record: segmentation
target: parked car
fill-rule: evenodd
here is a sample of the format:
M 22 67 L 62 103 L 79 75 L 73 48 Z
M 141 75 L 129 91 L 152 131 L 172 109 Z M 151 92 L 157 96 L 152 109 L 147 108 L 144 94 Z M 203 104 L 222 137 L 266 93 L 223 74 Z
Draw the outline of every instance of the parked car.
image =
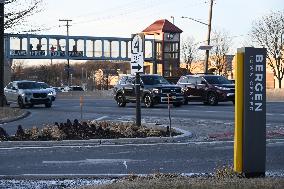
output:
M 84 91 L 84 89 L 80 86 L 70 86 L 70 91 Z
M 229 80 L 222 76 L 216 75 L 188 75 L 184 76 L 181 76 L 177 84 L 178 86 L 182 87 L 182 91 L 185 97 L 185 104 L 186 104 L 190 101 L 201 101 L 205 104 L 213 105 L 217 105 L 219 101 L 220 102 L 230 101 L 235 102 L 235 85 L 230 82 Z
M 80 86 L 65 86 L 62 91 L 62 92 L 77 91 L 84 91 L 84 89 Z
M 56 93 L 57 94 L 55 89 L 51 86 L 50 86 L 44 82 L 38 82 L 39 85 L 41 89 L 46 89 L 50 90 L 51 95 L 52 97 L 52 101 L 55 101 L 56 97 Z
M 41 89 L 38 83 L 34 81 L 23 80 L 21 81 L 15 81 L 11 82 L 4 88 L 4 92 L 7 102 L 10 103 L 14 102 L 18 104 L 20 108 L 31 107 L 35 106 L 33 105 L 44 104 L 46 108 L 50 108 L 52 105 L 52 95 L 49 89 Z
M 141 88 L 141 96 L 140 100 L 144 103 L 146 108 L 152 107 L 156 104 L 168 104 L 168 94 L 170 95 L 169 99 L 171 104 L 175 106 L 179 106 L 183 104 L 184 98 L 181 92 L 181 88 L 175 85 L 171 85 L 168 81 L 161 76 L 157 75 L 141 75 L 141 82 L 140 80 Z M 118 83 L 114 88 L 114 97 L 119 107 L 124 107 L 128 103 L 136 103 L 135 82 L 135 76 L 123 76 L 118 82 Z

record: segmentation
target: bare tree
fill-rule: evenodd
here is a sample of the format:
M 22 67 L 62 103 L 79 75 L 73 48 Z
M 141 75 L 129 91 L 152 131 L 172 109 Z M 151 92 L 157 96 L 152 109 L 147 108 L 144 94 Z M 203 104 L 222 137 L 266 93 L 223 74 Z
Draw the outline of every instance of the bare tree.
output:
M 186 69 L 191 73 L 194 68 L 192 64 L 193 62 L 197 57 L 197 45 L 194 40 L 193 38 L 187 38 L 182 44 L 182 50 L 181 48 L 183 62 L 186 64 Z
M 267 53 L 268 65 L 271 67 L 275 77 L 277 78 L 279 84 L 279 88 L 281 88 L 281 82 L 283 78 L 284 74 L 284 18 L 284 13 L 283 11 L 281 12 L 273 12 L 269 14 L 264 16 L 260 19 L 258 21 L 254 22 L 252 27 L 251 36 L 255 43 L 260 46 L 267 49 Z
M 24 62 L 22 61 L 14 61 L 11 67 L 11 73 L 12 71 L 11 77 L 12 81 L 14 80 L 18 80 L 22 79 L 24 71 L 24 67 L 23 66 Z
M 23 25 L 26 21 L 27 18 L 31 16 L 40 11 L 40 6 L 42 2 L 42 0 L 5 0 L 5 17 L 4 28 L 5 30 L 8 29 L 14 30 L 16 26 Z
M 227 71 L 226 67 L 228 66 L 227 63 L 226 55 L 229 53 L 230 48 L 232 44 L 232 40 L 229 36 L 229 34 L 225 31 L 214 31 L 213 34 L 212 39 L 212 43 L 213 47 L 210 52 L 211 52 L 211 57 L 210 57 L 213 62 L 212 65 L 216 67 L 217 73 L 217 74 L 222 75 L 227 75 Z

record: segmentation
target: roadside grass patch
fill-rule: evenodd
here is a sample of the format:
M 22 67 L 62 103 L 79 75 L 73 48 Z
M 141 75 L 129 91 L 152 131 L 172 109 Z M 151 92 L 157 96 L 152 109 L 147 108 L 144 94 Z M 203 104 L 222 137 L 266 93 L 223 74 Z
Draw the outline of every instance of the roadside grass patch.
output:
M 4 129 L 0 127 L 0 141 L 46 141 L 53 140 L 57 141 L 66 140 L 77 140 L 100 139 L 106 139 L 129 138 L 135 138 L 158 137 L 166 137 L 170 136 L 169 127 L 151 126 L 137 126 L 132 122 L 122 123 L 124 122 L 100 121 L 95 121 L 79 122 L 76 118 L 73 123 L 69 119 L 64 123 L 55 123 L 50 125 L 46 125 L 42 128 L 34 127 L 30 129 L 23 129 L 20 124 L 14 136 L 9 136 Z M 182 134 L 172 129 L 172 136 L 174 136 Z
M 215 173 L 211 174 L 197 174 L 190 176 L 184 176 L 180 174 L 165 174 L 157 173 L 152 175 L 146 176 L 139 176 L 132 174 L 127 177 L 123 179 L 117 180 L 110 184 L 99 185 L 93 186 L 82 186 L 77 189 L 192 189 L 190 188 L 199 189 L 242 189 L 246 188 L 261 189 L 280 189 L 284 188 L 284 178 L 280 177 L 272 177 L 260 178 L 248 179 L 243 177 L 243 176 L 233 172 L 233 170 L 229 167 L 224 167 L 220 169 L 217 169 Z
M 25 113 L 25 110 L 20 109 L 16 108 L 4 107 L 0 107 L 0 123 L 2 119 L 3 120 L 4 120 L 17 117 L 20 116 Z

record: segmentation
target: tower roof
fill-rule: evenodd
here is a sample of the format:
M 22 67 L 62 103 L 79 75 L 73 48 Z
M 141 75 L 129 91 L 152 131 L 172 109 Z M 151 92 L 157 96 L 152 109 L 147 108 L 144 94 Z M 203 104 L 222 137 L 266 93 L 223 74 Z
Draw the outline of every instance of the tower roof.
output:
M 161 19 L 163 20 L 158 20 L 153 23 L 141 32 L 148 34 L 155 34 L 164 32 L 175 33 L 182 33 L 183 31 L 173 24 L 166 19 Z

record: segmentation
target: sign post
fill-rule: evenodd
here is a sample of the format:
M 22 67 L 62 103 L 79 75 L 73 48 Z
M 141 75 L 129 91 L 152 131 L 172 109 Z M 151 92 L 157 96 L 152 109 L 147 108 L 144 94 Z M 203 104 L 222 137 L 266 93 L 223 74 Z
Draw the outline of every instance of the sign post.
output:
M 80 107 L 81 117 L 81 121 L 83 118 L 83 105 L 84 101 L 83 96 L 80 96 Z
M 235 120 L 234 162 L 234 169 L 236 172 L 243 173 L 248 177 L 254 177 L 265 176 L 266 152 L 266 49 L 260 48 L 245 47 L 245 48 L 238 49 L 237 56 L 236 73 L 236 87 Z
M 142 34 L 136 34 L 132 36 L 131 51 L 131 74 L 135 74 L 135 83 L 136 103 L 136 124 L 137 126 L 141 126 L 141 115 L 140 92 L 140 74 L 138 73 L 142 72 L 143 74 L 144 56 L 144 35 Z
M 5 104 L 4 87 L 4 5 L 5 1 L 4 0 L 0 0 L 0 107 L 4 106 Z

